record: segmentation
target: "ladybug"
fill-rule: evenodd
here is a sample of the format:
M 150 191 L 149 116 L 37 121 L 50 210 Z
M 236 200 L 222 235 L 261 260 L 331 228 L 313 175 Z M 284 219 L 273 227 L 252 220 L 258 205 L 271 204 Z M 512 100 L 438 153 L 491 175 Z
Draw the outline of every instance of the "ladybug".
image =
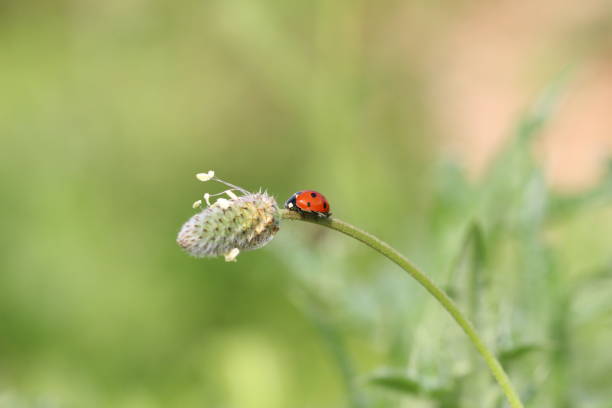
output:
M 305 190 L 294 193 L 285 203 L 285 208 L 291 211 L 308 214 L 315 214 L 321 217 L 328 217 L 331 215 L 329 203 L 325 197 L 319 192 L 311 190 Z

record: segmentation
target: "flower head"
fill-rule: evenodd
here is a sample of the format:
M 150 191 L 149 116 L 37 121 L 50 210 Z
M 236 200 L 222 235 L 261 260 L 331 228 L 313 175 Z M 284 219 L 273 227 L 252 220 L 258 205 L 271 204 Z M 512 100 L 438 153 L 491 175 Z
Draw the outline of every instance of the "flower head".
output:
M 222 183 L 232 188 L 219 194 L 205 194 L 204 198 L 208 205 L 204 210 L 190 218 L 182 227 L 177 238 L 177 243 L 187 252 L 196 257 L 202 257 L 225 256 L 226 261 L 234 261 L 237 255 L 242 251 L 257 249 L 268 243 L 278 231 L 280 218 L 278 206 L 274 198 L 265 193 L 252 193 L 214 177 L 214 171 L 206 173 L 198 173 L 206 175 L 213 173 L 211 179 Z M 229 199 L 220 198 L 210 205 L 210 198 L 222 194 L 228 195 Z

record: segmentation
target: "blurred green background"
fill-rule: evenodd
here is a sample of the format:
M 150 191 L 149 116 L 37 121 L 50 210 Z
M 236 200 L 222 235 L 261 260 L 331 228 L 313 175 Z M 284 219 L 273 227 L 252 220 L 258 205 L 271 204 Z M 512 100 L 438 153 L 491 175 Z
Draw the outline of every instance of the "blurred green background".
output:
M 417 263 L 454 297 L 501 359 L 529 407 L 612 407 L 612 172 L 605 170 L 612 143 L 612 53 L 612 8 L 606 2 L 324 1 L 295 2 L 259 1 L 0 1 L 0 407 L 238 407 L 242 408 L 309 407 L 503 407 L 502 395 L 461 331 L 425 292 L 388 261 L 345 237 L 302 223 L 283 223 L 276 239 L 262 250 L 241 254 L 237 263 L 189 258 L 174 242 L 179 228 L 193 213 L 190 204 L 205 192 L 219 192 L 223 187 L 197 182 L 194 173 L 214 169 L 218 176 L 250 190 L 266 189 L 281 202 L 297 190 L 311 188 L 326 194 L 336 215 L 385 239 Z

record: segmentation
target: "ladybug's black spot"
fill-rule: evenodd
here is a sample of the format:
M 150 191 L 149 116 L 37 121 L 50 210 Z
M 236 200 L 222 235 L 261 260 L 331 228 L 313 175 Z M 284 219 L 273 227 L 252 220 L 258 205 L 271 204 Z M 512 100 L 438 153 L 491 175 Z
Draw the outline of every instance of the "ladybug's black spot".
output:
M 323 204 L 323 208 L 326 209 L 327 209 L 327 204 L 325 201 Z
M 313 192 L 312 194 L 311 192 L 311 197 L 315 198 L 317 195 L 317 194 Z
M 311 202 L 307 202 L 307 207 L 310 207 L 311 206 Z

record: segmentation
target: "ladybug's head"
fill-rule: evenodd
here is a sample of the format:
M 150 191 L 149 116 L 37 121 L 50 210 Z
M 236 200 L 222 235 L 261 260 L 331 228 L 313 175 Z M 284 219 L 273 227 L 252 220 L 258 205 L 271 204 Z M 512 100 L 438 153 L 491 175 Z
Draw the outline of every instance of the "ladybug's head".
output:
M 285 203 L 284 208 L 293 211 L 297 211 L 298 209 L 296 202 L 297 196 L 302 192 L 297 192 L 291 196 Z

